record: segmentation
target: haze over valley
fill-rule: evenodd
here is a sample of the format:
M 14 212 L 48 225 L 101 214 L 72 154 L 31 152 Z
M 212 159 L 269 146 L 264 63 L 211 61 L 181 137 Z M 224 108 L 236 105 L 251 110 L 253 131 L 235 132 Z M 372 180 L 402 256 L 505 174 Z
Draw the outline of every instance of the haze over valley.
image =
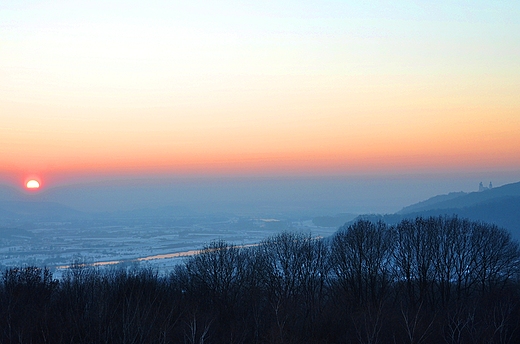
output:
M 269 237 L 285 231 L 308 233 L 316 237 L 330 237 L 341 225 L 355 220 L 358 216 L 395 223 L 406 217 L 449 215 L 457 214 L 461 217 L 495 223 L 513 232 L 514 238 L 520 238 L 519 220 L 520 192 L 517 183 L 496 186 L 492 189 L 478 192 L 478 182 L 471 183 L 472 189 L 440 195 L 427 200 L 437 190 L 442 190 L 456 184 L 454 179 L 429 183 L 416 179 L 397 178 L 381 180 L 360 179 L 348 180 L 338 178 L 281 180 L 265 179 L 183 180 L 183 183 L 163 180 L 138 184 L 106 182 L 64 186 L 55 189 L 25 192 L 2 185 L 0 196 L 0 231 L 2 267 L 28 265 L 47 266 L 59 276 L 65 268 L 74 262 L 102 265 L 116 264 L 150 266 L 164 273 L 183 260 L 186 254 L 192 254 L 214 240 L 221 240 L 238 245 L 257 244 Z M 412 204 L 419 196 L 423 202 Z

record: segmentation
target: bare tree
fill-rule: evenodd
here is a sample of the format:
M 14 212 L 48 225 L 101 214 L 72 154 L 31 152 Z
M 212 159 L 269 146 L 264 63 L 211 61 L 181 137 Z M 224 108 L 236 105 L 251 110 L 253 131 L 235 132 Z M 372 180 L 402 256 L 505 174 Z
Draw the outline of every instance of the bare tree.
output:
M 328 245 L 317 238 L 313 238 L 310 234 L 284 232 L 264 240 L 258 248 L 257 253 L 262 257 L 263 265 L 262 272 L 264 287 L 267 292 L 267 301 L 271 306 L 272 313 L 278 329 L 280 340 L 284 341 L 283 330 L 289 322 L 301 334 L 306 333 L 310 335 L 313 331 L 324 305 L 322 301 L 325 293 L 326 283 L 328 276 Z
M 416 307 L 404 307 L 401 304 L 401 312 L 405 334 L 406 342 L 412 344 L 419 344 L 428 342 L 428 339 L 433 330 L 436 314 L 423 311 L 423 303 L 419 303 Z
M 212 242 L 189 260 L 186 262 L 186 270 L 194 286 L 200 290 L 207 292 L 209 299 L 214 301 L 219 300 L 223 303 L 221 306 L 226 307 L 233 303 L 238 296 L 238 291 L 243 281 L 243 273 L 245 268 L 244 259 L 241 249 L 234 245 L 226 243 L 225 241 L 220 240 Z
M 424 219 L 419 217 L 412 221 L 408 220 L 404 220 L 396 226 L 397 235 L 396 246 L 394 253 L 396 276 L 398 281 L 405 284 L 408 301 L 413 305 L 431 303 L 431 292 L 432 284 L 435 278 L 435 272 L 434 265 L 438 249 L 438 234 L 436 228 L 437 224 L 434 219 Z
M 356 300 L 361 304 L 366 303 L 379 303 L 385 296 L 389 285 L 393 278 L 392 272 L 394 241 L 394 232 L 384 222 L 373 223 L 366 220 L 360 220 L 350 226 L 341 228 L 333 238 L 331 253 L 333 270 L 340 286 Z
M 194 315 L 190 322 L 187 325 L 187 330 L 185 334 L 185 342 L 191 344 L 205 344 L 209 336 L 209 332 L 211 325 L 211 321 L 203 324 L 199 326 L 196 315 Z
M 472 234 L 472 267 L 473 277 L 480 287 L 482 293 L 488 292 L 496 288 L 504 288 L 518 272 L 520 260 L 520 251 L 518 243 L 511 239 L 511 234 L 505 230 L 493 225 L 478 223 L 474 223 Z

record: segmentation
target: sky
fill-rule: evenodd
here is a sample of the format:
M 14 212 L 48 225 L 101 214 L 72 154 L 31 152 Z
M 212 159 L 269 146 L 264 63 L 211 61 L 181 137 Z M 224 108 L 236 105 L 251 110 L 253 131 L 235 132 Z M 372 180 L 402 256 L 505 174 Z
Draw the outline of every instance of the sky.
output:
M 0 184 L 19 185 L 30 178 L 38 178 L 44 187 L 104 179 L 202 176 L 339 177 L 423 175 L 423 180 L 448 173 L 509 176 L 504 181 L 520 181 L 520 2 L 514 1 L 149 1 L 1 1 L 0 10 Z

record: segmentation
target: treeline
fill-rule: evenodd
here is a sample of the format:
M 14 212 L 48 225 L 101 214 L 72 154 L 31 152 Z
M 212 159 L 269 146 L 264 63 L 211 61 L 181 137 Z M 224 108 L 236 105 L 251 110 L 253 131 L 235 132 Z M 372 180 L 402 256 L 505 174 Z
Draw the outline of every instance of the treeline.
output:
M 394 226 L 362 220 L 341 228 L 333 237 L 321 240 L 305 234 L 284 232 L 270 238 L 253 247 L 240 247 L 221 241 L 213 242 L 165 276 L 146 268 L 100 269 L 74 263 L 61 280 L 53 279 L 49 270 L 35 267 L 12 268 L 4 271 L 0 288 L 0 343 L 516 343 L 520 342 L 520 287 L 519 274 L 520 248 L 508 232 L 495 226 L 451 217 L 407 219 Z

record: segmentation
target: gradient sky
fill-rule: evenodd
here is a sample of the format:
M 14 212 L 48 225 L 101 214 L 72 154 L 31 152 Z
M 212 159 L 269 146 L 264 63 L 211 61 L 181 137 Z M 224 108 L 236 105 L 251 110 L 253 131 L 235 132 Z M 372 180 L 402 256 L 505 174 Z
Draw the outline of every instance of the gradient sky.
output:
M 1 1 L 0 10 L 0 179 L 11 181 L 33 176 L 56 183 L 69 176 L 171 173 L 176 174 L 209 174 L 332 175 L 467 171 L 520 171 L 520 1 L 121 1 Z

